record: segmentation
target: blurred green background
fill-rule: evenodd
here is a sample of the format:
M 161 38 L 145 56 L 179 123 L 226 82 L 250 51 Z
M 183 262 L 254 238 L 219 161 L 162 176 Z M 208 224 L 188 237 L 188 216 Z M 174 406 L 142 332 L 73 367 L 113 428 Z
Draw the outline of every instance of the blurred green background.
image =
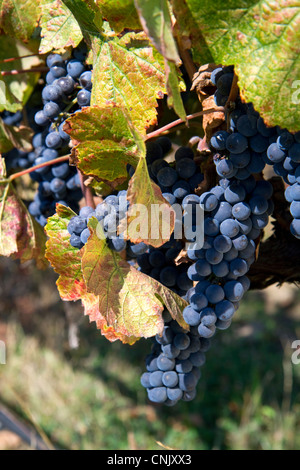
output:
M 48 438 L 48 444 L 59 449 L 92 449 L 113 450 L 162 449 L 166 447 L 183 450 L 224 449 L 300 449 L 300 365 L 291 364 L 292 342 L 300 337 L 300 292 L 295 286 L 271 287 L 262 292 L 252 291 L 247 293 L 230 329 L 218 332 L 208 353 L 199 384 L 197 397 L 193 402 L 179 404 L 171 408 L 152 405 L 139 381 L 144 368 L 144 357 L 150 351 L 151 341 L 141 340 L 133 346 L 108 342 L 82 312 L 80 303 L 67 303 L 60 301 L 55 284 L 56 276 L 51 270 L 44 272 L 37 271 L 31 263 L 22 266 L 10 260 L 2 259 L 0 266 L 1 283 L 0 292 L 0 338 L 7 344 L 7 365 L 0 365 L 0 402 Z M 17 439 L 12 439 L 0 429 L 0 448 L 30 448 Z

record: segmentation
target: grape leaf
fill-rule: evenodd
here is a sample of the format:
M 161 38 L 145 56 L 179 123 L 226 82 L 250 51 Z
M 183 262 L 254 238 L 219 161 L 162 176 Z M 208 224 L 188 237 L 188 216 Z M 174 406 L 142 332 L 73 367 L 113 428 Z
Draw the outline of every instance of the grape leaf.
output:
M 134 4 L 134 0 L 97 0 L 97 5 L 101 11 L 102 15 L 109 23 L 112 29 L 117 33 L 121 33 L 124 29 L 137 30 L 142 29 Z
M 13 38 L 15 38 L 26 41 L 30 38 L 34 30 L 37 25 L 40 14 L 39 5 L 39 0 L 0 0 L 0 28 L 3 29 L 5 33 Z
M 54 50 L 61 53 L 64 52 L 67 47 L 71 46 L 74 48 L 79 44 L 83 37 L 81 29 L 70 10 L 62 3 L 62 0 L 48 1 L 50 0 L 43 0 L 41 4 L 41 10 L 42 12 L 40 20 L 41 34 L 41 41 L 39 51 L 41 53 L 46 53 Z
M 24 204 L 19 198 L 11 182 L 6 177 L 5 161 L 1 158 L 0 171 L 0 255 L 20 259 L 21 263 L 35 258 L 38 268 L 45 268 L 47 265 L 44 255 L 46 238 L 42 228 L 31 216 L 28 212 Z
M 97 37 L 102 31 L 102 17 L 101 13 L 94 0 L 63 0 L 63 2 L 66 6 L 72 13 L 81 28 L 83 35 L 90 43 L 93 37 Z
M 180 118 L 184 120 L 186 116 L 180 93 L 180 84 L 178 78 L 177 66 L 181 65 L 181 60 L 177 50 L 177 46 L 173 36 L 172 23 L 168 4 L 166 0 L 135 0 L 135 4 L 144 30 L 152 43 L 164 58 L 166 87 L 168 95 L 168 105 L 173 108 Z
M 48 240 L 46 244 L 46 256 L 53 268 L 59 275 L 57 282 L 58 291 L 62 299 L 66 301 L 72 301 L 81 300 L 84 310 L 84 314 L 89 316 L 90 321 L 95 321 L 102 334 L 110 341 L 121 340 L 122 342 L 131 344 L 136 341 L 136 338 L 125 336 L 115 331 L 113 327 L 107 325 L 105 318 L 99 313 L 99 298 L 92 293 L 88 293 L 81 268 L 82 251 L 75 248 L 70 245 L 70 235 L 67 230 L 67 226 L 71 218 L 76 215 L 69 207 L 57 204 L 56 213 L 51 217 L 49 217 L 45 229 L 48 236 Z
M 156 48 L 167 60 L 179 65 L 182 63 L 178 53 L 176 43 L 173 35 L 171 18 L 168 5 L 166 0 L 135 0 L 135 4 L 144 30 L 151 41 Z
M 113 181 L 117 186 L 128 177 L 126 166 L 128 162 L 136 167 L 140 154 L 143 150 L 144 144 L 142 139 L 134 129 L 126 112 L 122 109 L 113 105 L 108 105 L 105 107 L 88 107 L 70 117 L 66 122 L 64 129 L 71 137 L 76 145 L 72 151 L 74 160 L 80 170 L 87 175 L 93 176 L 108 183 Z
M 127 215 L 126 228 L 121 223 L 119 231 L 124 232 L 124 236 L 129 239 L 134 243 L 144 242 L 155 247 L 159 247 L 168 241 L 174 229 L 175 219 L 175 213 L 170 205 L 163 197 L 159 186 L 151 180 L 148 171 L 146 159 L 141 157 L 135 172 L 130 181 L 128 186 L 127 197 L 130 204 Z
M 106 320 L 99 310 L 99 297 L 87 292 L 88 293 L 83 294 L 81 300 L 84 310 L 84 314 L 88 316 L 90 321 L 94 321 L 98 329 L 101 330 L 101 334 L 107 338 L 111 342 L 115 342 L 113 341 L 120 340 L 124 344 L 133 344 L 140 339 L 134 336 L 127 336 L 120 333 L 115 330 L 113 326 L 109 326 Z
M 57 285 L 60 295 L 63 300 L 79 300 L 85 291 L 85 283 L 81 271 L 81 255 L 79 250 L 71 246 L 69 242 L 70 236 L 67 230 L 67 226 L 70 219 L 77 214 L 68 207 L 58 204 L 56 208 L 56 214 L 48 218 L 45 228 L 48 238 L 46 245 L 46 257 L 54 269 L 59 275 Z
M 108 27 L 107 23 L 99 25 L 102 18 L 101 10 L 90 0 L 86 3 L 81 0 L 63 0 L 66 5 L 72 12 L 79 24 L 86 39 L 90 45 L 93 57 L 93 84 L 91 100 L 91 105 L 103 106 L 112 102 L 126 109 L 134 125 L 140 132 L 144 132 L 150 126 L 156 123 L 157 117 L 157 98 L 163 98 L 165 91 L 165 77 L 163 57 L 153 48 L 144 32 L 128 32 L 119 37 Z M 118 2 L 114 2 L 113 4 L 117 9 Z M 125 5 L 124 1 L 119 5 Z M 104 3 L 107 8 L 108 3 Z
M 212 2 L 208 0 L 186 0 L 191 15 L 198 26 L 216 63 L 229 64 L 234 64 L 238 78 L 242 96 L 246 101 L 251 102 L 260 113 L 268 125 L 278 125 L 291 131 L 296 131 L 300 129 L 300 114 L 298 92 L 292 89 L 299 88 L 296 82 L 299 78 L 300 53 L 299 44 L 300 8 L 298 0 L 245 0 L 241 3 L 234 0 L 229 0 L 225 3 L 220 0 Z
M 199 66 L 208 63 L 213 62 L 213 58 L 202 34 L 201 31 L 193 18 L 185 0 L 170 0 L 173 8 L 173 13 L 176 19 L 175 27 L 178 42 L 180 42 L 182 49 L 192 51 L 193 61 Z
M 136 216 L 133 212 L 138 205 L 142 205 L 147 214 L 151 214 L 151 219 L 147 225 L 146 241 L 154 246 L 160 246 L 168 240 L 174 228 L 174 214 L 170 206 L 162 196 L 159 187 L 150 180 L 145 157 L 145 146 L 142 138 L 135 129 L 123 109 L 112 105 L 103 108 L 95 107 L 85 108 L 68 119 L 63 129 L 71 136 L 75 145 L 73 149 L 73 161 L 83 173 L 109 183 L 112 182 L 114 187 L 119 186 L 121 182 L 128 178 L 126 166 L 128 163 L 138 167 L 129 185 L 128 196 L 131 206 L 129 210 L 128 227 L 128 236 L 132 241 L 137 242 L 143 239 L 137 239 L 129 229 L 135 225 Z M 160 214 L 154 210 L 159 206 L 162 210 L 162 220 L 167 223 L 160 223 Z M 146 220 L 142 220 L 143 229 L 146 225 Z M 151 237 L 151 231 L 156 233 Z
M 130 337 L 149 337 L 162 332 L 164 323 L 161 315 L 164 309 L 163 302 L 174 318 L 186 327 L 181 311 L 186 304 L 180 297 L 153 279 L 138 271 L 126 261 L 117 253 L 109 249 L 104 236 L 102 228 L 96 218 L 92 218 L 88 224 L 91 234 L 83 250 L 82 263 L 82 269 L 88 290 L 99 297 L 99 310 L 106 319 L 108 324 L 123 335 Z
M 19 127 L 15 126 L 6 125 L 0 117 L 0 152 L 3 153 L 7 152 L 15 147 L 16 148 L 28 152 L 32 151 L 32 146 L 31 142 L 33 134 L 32 129 L 24 126 Z
M 22 109 L 31 95 L 40 75 L 39 73 L 27 72 L 29 73 L 19 73 L 16 75 L 11 75 L 1 76 L 0 81 L 1 94 L 0 107 L 0 111 L 7 110 L 11 112 L 15 112 Z M 21 70 L 28 69 L 41 63 L 41 60 L 37 57 L 33 57 L 21 58 L 24 56 L 39 52 L 38 51 L 38 42 L 34 40 L 25 45 L 19 41 L 10 40 L 5 36 L 0 36 L 0 61 L 9 58 L 15 58 L 17 59 L 11 62 L 1 63 L 1 71 Z
M 126 109 L 135 127 L 142 133 L 150 126 L 157 122 L 157 98 L 163 98 L 165 91 L 165 75 L 163 58 L 150 44 L 144 32 L 137 33 L 128 32 L 120 38 L 116 37 L 106 36 L 93 41 L 94 62 L 93 67 L 93 85 L 91 101 L 92 105 L 104 106 L 109 102 L 113 102 Z

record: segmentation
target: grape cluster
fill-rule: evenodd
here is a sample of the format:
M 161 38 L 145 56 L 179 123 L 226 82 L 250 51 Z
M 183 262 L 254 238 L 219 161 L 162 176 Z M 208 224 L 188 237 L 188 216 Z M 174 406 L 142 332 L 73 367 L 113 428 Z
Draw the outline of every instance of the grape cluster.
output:
M 18 168 L 24 169 L 30 167 L 32 162 L 30 160 L 30 154 L 22 150 L 15 148 L 3 154 L 4 159 L 5 157 L 6 166 L 7 170 Z M 23 118 L 21 110 L 14 113 L 7 111 L 3 111 L 1 114 L 1 118 L 6 125 L 10 126 L 19 127 L 22 122 Z
M 281 176 L 288 185 L 285 191 L 285 198 L 290 204 L 290 211 L 293 218 L 290 228 L 291 232 L 296 238 L 300 239 L 300 132 L 294 134 L 276 127 L 277 132 L 273 134 L 273 142 L 269 145 L 265 159 L 268 164 L 273 165 L 273 169 L 277 175 Z
M 190 327 L 190 333 L 184 332 L 175 321 L 171 322 L 172 327 L 167 329 L 162 338 L 156 336 L 154 348 L 157 354 L 147 367 L 147 374 L 142 376 L 142 385 L 147 387 L 149 399 L 157 403 L 175 404 L 178 399 L 192 399 L 195 395 L 195 390 L 200 374 L 198 368 L 204 364 L 204 356 L 189 346 L 189 342 L 200 344 L 214 335 L 217 329 L 224 330 L 228 328 L 243 296 L 250 286 L 250 281 L 246 275 L 255 259 L 256 246 L 254 240 L 258 238 L 262 229 L 268 224 L 268 216 L 272 209 L 272 185 L 265 180 L 257 181 L 252 177 L 244 181 L 233 179 L 220 179 L 219 184 L 207 193 L 203 193 L 200 197 L 194 194 L 184 203 L 199 204 L 205 210 L 204 229 L 204 245 L 198 247 L 196 241 L 189 244 L 187 255 L 192 262 L 187 269 L 187 277 L 196 285 L 189 289 L 185 296 L 189 304 L 183 311 L 183 318 Z M 162 377 L 165 371 L 175 377 L 176 398 L 168 388 Z M 175 340 L 177 334 L 186 339 L 180 348 Z M 157 385 L 154 377 L 161 377 L 162 384 Z M 194 357 L 198 358 L 200 363 L 194 362 Z M 152 372 L 156 373 L 150 381 Z M 175 373 L 179 374 L 176 382 Z M 166 360 L 166 350 L 168 350 L 168 355 Z
M 13 113 L 9 111 L 3 111 L 1 114 L 1 118 L 6 125 L 13 126 L 19 126 L 22 120 L 22 112 L 20 111 L 15 112 L 17 113 Z
M 182 248 L 181 241 L 175 240 L 172 236 L 170 240 L 159 248 L 147 247 L 147 252 L 142 254 L 137 257 L 137 262 L 142 272 L 159 281 L 160 283 L 169 288 L 174 292 L 183 297 L 185 296 L 187 291 L 192 287 L 193 283 L 188 277 L 186 267 L 184 264 L 176 265 L 175 260 Z
M 147 151 L 146 155 L 148 166 L 149 175 L 154 182 L 158 184 L 165 198 L 171 205 L 181 200 L 196 189 L 203 180 L 203 175 L 194 160 L 194 152 L 190 147 L 182 146 L 175 151 L 175 162 L 169 163 L 164 158 L 171 149 L 172 143 L 168 137 L 164 136 L 159 138 L 154 142 L 147 143 Z
M 228 118 L 230 122 L 229 132 L 222 130 L 218 131 L 212 136 L 210 144 L 215 153 L 214 158 L 217 174 L 222 178 L 235 178 L 242 181 L 254 174 L 259 174 L 264 168 L 266 164 L 265 155 L 267 149 L 272 139 L 262 134 L 264 127 L 263 122 L 256 111 L 253 108 L 251 104 L 247 104 L 237 101 L 235 110 L 231 112 Z
M 127 243 L 122 234 L 118 235 L 117 232 L 118 226 L 120 222 L 125 216 L 128 208 L 127 191 L 120 191 L 115 195 L 109 195 L 102 202 L 97 205 L 95 209 L 88 206 L 85 206 L 81 208 L 78 215 L 71 218 L 69 223 L 67 229 L 71 236 L 70 241 L 71 246 L 80 249 L 85 245 L 90 235 L 90 231 L 87 225 L 89 220 L 93 217 L 96 217 L 102 228 L 104 235 L 108 242 L 109 247 L 115 251 L 120 252 L 126 249 Z
M 30 173 L 30 177 L 35 181 L 39 183 L 37 192 L 28 207 L 30 213 L 43 227 L 47 222 L 47 218 L 55 213 L 56 202 L 70 207 L 77 212 L 78 208 L 78 202 L 82 197 L 81 187 L 79 177 L 76 171 L 75 167 L 71 167 L 67 162 L 63 162 L 39 168 Z M 23 169 L 38 165 L 57 158 L 62 154 L 69 152 L 68 142 L 69 138 L 66 133 L 65 144 L 61 149 L 56 149 L 52 148 L 47 145 L 48 128 L 42 129 L 31 121 L 31 126 L 36 129 L 32 142 L 33 150 L 30 152 L 25 152 L 15 148 L 4 154 L 7 169 Z M 3 117 L 4 122 L 9 125 L 19 125 L 22 120 L 20 113 L 10 114 Z
M 285 192 L 286 199 L 290 204 L 290 211 L 293 218 L 290 228 L 291 232 L 296 238 L 300 238 L 300 171 L 299 167 L 300 159 L 300 132 L 293 134 L 286 130 L 278 127 L 267 127 L 263 120 L 253 108 L 252 104 L 242 103 L 238 97 L 234 109 L 228 117 L 229 123 L 229 132 L 221 129 L 212 136 L 210 144 L 215 152 L 214 159 L 218 176 L 225 178 L 234 178 L 245 181 L 251 174 L 259 174 L 264 168 L 266 164 L 272 165 L 275 173 L 283 178 L 288 187 Z M 234 74 L 226 67 L 219 67 L 212 72 L 211 80 L 217 87 L 215 94 L 215 103 L 221 106 L 226 105 Z
M 214 70 L 211 74 L 211 81 L 217 88 L 214 94 L 214 100 L 217 106 L 225 106 L 229 96 L 231 88 L 234 75 L 233 70 L 233 66 L 228 66 L 226 67 L 219 67 Z
M 78 202 L 83 197 L 78 172 L 66 162 L 40 168 L 31 173 L 32 179 L 38 183 L 38 190 L 28 210 L 43 227 L 53 213 L 57 202 L 70 207 L 78 214 L 70 220 L 67 228 L 71 246 L 81 250 L 91 234 L 87 224 L 93 216 L 98 220 L 109 247 L 118 252 L 126 252 L 126 259 L 144 273 L 157 280 L 187 301 L 188 305 L 183 312 L 183 318 L 189 327 L 189 332 L 179 325 L 165 309 L 163 314 L 164 324 L 163 332 L 153 338 L 152 352 L 146 357 L 146 371 L 141 378 L 141 385 L 146 388 L 150 401 L 173 406 L 180 400 L 189 401 L 195 397 L 196 389 L 211 341 L 217 330 L 224 330 L 228 328 L 243 296 L 250 286 L 248 271 L 255 260 L 256 244 L 273 211 L 272 184 L 262 179 L 261 173 L 266 164 L 273 165 L 274 171 L 289 185 L 285 192 L 293 218 L 290 231 L 300 239 L 300 136 L 278 128 L 268 128 L 251 104 L 243 103 L 238 96 L 234 108 L 227 111 L 227 130 L 219 130 L 212 137 L 210 143 L 219 183 L 199 196 L 204 177 L 195 158 L 194 151 L 188 146 L 179 147 L 174 153 L 174 161 L 168 162 L 166 158 L 172 148 L 172 141 L 165 136 L 146 143 L 146 159 L 150 177 L 160 187 L 163 197 L 172 205 L 180 205 L 183 213 L 177 221 L 185 226 L 188 214 L 192 215 L 192 232 L 185 232 L 185 240 L 177 240 L 173 234 L 168 242 L 157 249 L 142 242 L 137 244 L 126 241 L 118 229 L 128 210 L 127 191 L 113 192 L 94 208 L 86 206 L 79 209 Z M 69 153 L 70 139 L 63 129 L 65 121 L 71 114 L 90 104 L 92 85 L 92 71 L 85 63 L 86 50 L 75 48 L 71 59 L 65 60 L 60 54 L 50 54 L 46 61 L 49 68 L 42 93 L 42 109 L 35 110 L 33 126 L 35 133 L 32 143 L 34 151 L 27 153 L 14 150 L 5 155 L 10 166 L 23 168 L 39 165 Z M 234 76 L 233 67 L 217 67 L 211 74 L 211 81 L 216 87 L 214 98 L 217 106 L 224 106 L 228 100 Z M 6 125 L 20 125 L 23 114 L 3 112 L 2 117 Z M 200 208 L 204 213 L 203 227 L 197 226 L 196 211 Z M 176 262 L 187 240 L 188 245 L 185 255 L 185 262 Z M 197 231 L 203 230 L 204 243 L 198 244 Z M 134 168 L 129 164 L 127 168 L 129 177 L 134 174 Z
M 58 54 L 50 54 L 46 61 L 49 71 L 46 76 L 46 85 L 42 92 L 42 97 L 44 105 L 42 110 L 39 110 L 35 115 L 35 122 L 41 126 L 46 126 L 50 124 L 54 121 L 65 111 L 66 105 L 71 106 L 76 103 L 80 108 L 84 106 L 89 106 L 90 102 L 92 84 L 91 80 L 92 76 L 91 70 L 87 70 L 82 58 L 73 58 L 69 60 L 64 60 L 62 56 Z M 56 122 L 56 126 L 51 128 L 49 134 L 48 138 L 51 148 L 60 148 L 66 136 L 62 129 L 64 121 L 60 119 L 60 122 Z
M 199 202 L 204 207 L 205 213 L 204 227 L 205 239 L 202 247 L 191 244 L 187 254 L 193 263 L 188 269 L 188 276 L 198 284 L 188 292 L 189 305 L 183 312 L 184 319 L 191 326 L 198 327 L 199 335 L 207 338 L 214 335 L 216 327 L 223 329 L 229 326 L 232 317 L 237 308 L 241 299 L 250 286 L 250 282 L 246 275 L 251 265 L 255 260 L 256 240 L 268 222 L 268 217 L 272 210 L 271 198 L 273 189 L 271 184 L 265 180 L 256 181 L 250 177 L 250 181 L 229 180 L 221 179 L 218 185 L 209 192 L 201 195 Z
M 31 164 L 35 166 L 68 154 L 70 150 L 70 136 L 64 132 L 63 127 L 66 118 L 72 113 L 84 106 L 89 106 L 92 84 L 91 80 L 92 71 L 87 69 L 84 63 L 86 51 L 76 48 L 73 52 L 73 58 L 66 60 L 59 54 L 49 54 L 46 60 L 49 71 L 46 76 L 46 82 L 42 92 L 43 108 L 38 110 L 33 117 L 38 130 L 33 138 L 34 151 L 27 156 Z M 33 202 L 29 206 L 29 211 L 43 227 L 49 216 L 54 215 L 56 202 L 65 205 L 78 212 L 78 203 L 82 196 L 80 180 L 75 168 L 70 166 L 67 161 L 40 168 L 30 174 L 32 178 L 39 183 L 38 190 Z
M 205 354 L 208 350 L 210 346 L 210 339 L 200 338 L 198 332 L 192 328 L 188 333 L 165 311 L 163 315 L 164 321 L 164 329 L 161 335 L 156 335 L 151 353 L 146 358 L 146 372 L 141 375 L 141 383 L 147 390 L 149 400 L 155 403 L 163 403 L 169 406 L 173 406 L 181 399 L 184 401 L 190 401 L 196 397 L 196 387 L 201 375 L 200 367 L 204 365 L 206 358 Z
M 272 141 L 273 131 L 266 137 L 266 127 L 251 105 L 243 104 L 238 98 L 236 108 L 230 115 L 230 126 L 228 131 L 221 130 L 215 133 L 210 143 L 214 153 L 214 161 L 219 179 L 217 186 L 199 196 L 193 191 L 204 178 L 197 166 L 193 169 L 193 153 L 190 149 L 180 148 L 175 155 L 175 166 L 167 164 L 160 158 L 154 158 L 150 167 L 151 176 L 160 186 L 166 199 L 172 204 L 180 202 L 184 213 L 190 208 L 194 211 L 199 205 L 204 211 L 204 244 L 198 245 L 195 237 L 190 239 L 187 255 L 190 260 L 188 265 L 184 264 L 187 276 L 193 284 L 183 296 L 189 303 L 183 312 L 183 318 L 190 328 L 190 332 L 184 331 L 174 320 L 165 321 L 165 328 L 163 334 L 155 337 L 152 354 L 146 360 L 147 372 L 142 375 L 141 384 L 147 388 L 149 400 L 173 406 L 179 399 L 190 400 L 196 395 L 195 389 L 200 376 L 200 367 L 205 363 L 205 355 L 201 345 L 211 339 L 218 329 L 223 330 L 228 328 L 243 296 L 251 285 L 247 273 L 255 260 L 256 242 L 274 209 L 271 198 L 273 190 L 272 185 L 258 176 L 266 165 L 266 152 Z M 164 276 L 163 246 L 142 256 L 140 265 L 150 276 L 158 278 L 164 285 L 174 284 L 176 277 L 176 268 L 172 269 L 173 276 Z M 218 105 L 224 105 L 228 98 L 233 78 L 232 68 L 219 68 L 212 75 L 212 80 L 217 86 L 215 100 Z M 188 178 L 196 176 L 198 181 L 195 187 L 187 187 Z M 156 268 L 150 260 L 153 252 L 161 265 Z M 179 189 L 174 185 L 180 180 Z
M 64 162 L 48 166 L 34 170 L 30 175 L 33 180 L 38 182 L 38 190 L 33 201 L 29 204 L 28 209 L 31 215 L 35 217 L 38 222 L 43 226 L 47 223 L 47 218 L 55 213 L 56 202 L 71 207 L 74 211 L 78 210 L 78 202 L 82 197 L 82 193 L 80 185 L 79 177 L 74 167 L 69 166 L 68 162 Z M 36 134 L 33 139 L 33 145 L 34 149 L 33 153 L 35 157 L 33 164 L 34 166 L 59 157 L 58 150 L 47 147 L 46 140 L 46 133 L 41 132 Z

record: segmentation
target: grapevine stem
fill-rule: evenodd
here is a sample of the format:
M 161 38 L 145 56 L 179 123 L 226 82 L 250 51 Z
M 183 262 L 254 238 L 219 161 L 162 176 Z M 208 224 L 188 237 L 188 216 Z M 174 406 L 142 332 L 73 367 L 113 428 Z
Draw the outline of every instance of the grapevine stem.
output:
M 238 78 L 236 74 L 234 74 L 234 75 L 230 92 L 228 99 L 225 105 L 225 106 L 229 106 L 231 102 L 235 102 L 237 98 L 239 92 L 238 83 Z
M 58 163 L 64 162 L 69 160 L 69 155 L 64 155 L 66 156 L 59 157 L 54 159 L 40 164 L 24 170 L 20 172 L 15 173 L 10 176 L 9 179 L 11 181 L 26 174 L 30 173 L 38 169 L 48 166 Z
M 185 122 L 183 119 L 178 119 L 166 125 L 161 128 L 154 131 L 146 135 L 145 140 L 149 140 L 150 139 L 158 136 L 164 132 L 176 126 Z M 186 116 L 186 120 L 190 120 L 201 116 L 215 112 L 225 112 L 224 107 L 215 107 L 217 108 L 213 108 L 205 110 Z
M 87 178 L 86 174 L 85 176 L 77 167 L 77 170 L 79 175 L 82 192 L 86 202 L 86 205 L 95 209 L 95 204 L 93 195 L 92 191 L 90 187 L 85 185 L 84 182 Z
M 192 83 L 194 75 L 197 71 L 197 69 L 193 61 L 189 51 L 185 46 L 182 40 L 181 35 L 179 32 L 177 21 L 174 19 L 172 22 L 173 32 L 176 42 L 178 49 L 179 54 L 185 68 Z
M 0 63 L 4 63 L 11 62 L 17 60 L 21 60 L 27 58 L 34 57 L 42 55 L 46 55 L 45 54 L 33 53 L 35 54 L 30 54 L 22 56 L 10 58 L 2 59 L 1 58 Z
M 177 35 L 177 44 L 180 56 L 190 79 L 192 83 L 194 75 L 197 71 L 197 69 L 191 57 L 189 50 L 184 47 L 180 39 L 180 35 Z
M 49 71 L 48 67 L 34 67 L 36 68 L 24 69 L 16 69 L 8 71 L 1 71 L 0 74 L 3 76 L 15 75 L 25 73 L 34 72 L 32 73 L 41 72 L 45 72 Z
M 61 117 L 65 114 L 69 112 L 68 111 L 77 103 L 77 97 L 75 97 L 66 107 L 60 114 L 59 117 Z

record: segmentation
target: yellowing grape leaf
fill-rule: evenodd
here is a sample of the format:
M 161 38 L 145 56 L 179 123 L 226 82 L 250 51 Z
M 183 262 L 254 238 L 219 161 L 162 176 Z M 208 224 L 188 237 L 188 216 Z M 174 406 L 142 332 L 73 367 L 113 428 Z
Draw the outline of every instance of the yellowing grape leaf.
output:
M 114 342 L 119 339 L 123 344 L 133 344 L 140 339 L 134 336 L 129 336 L 123 335 L 115 330 L 113 326 L 109 326 L 104 316 L 100 313 L 99 308 L 99 297 L 94 295 L 95 294 L 87 292 L 82 295 L 81 300 L 84 310 L 84 314 L 88 316 L 90 321 L 94 321 L 98 329 L 101 330 L 101 334 L 107 338 L 110 342 Z
M 106 11 L 106 15 L 116 29 L 118 21 L 112 21 L 113 13 L 122 18 L 122 6 L 127 12 L 127 4 L 130 11 L 130 2 L 124 0 L 108 2 L 104 1 L 97 4 L 91 0 L 86 1 L 80 0 L 63 0 L 66 6 L 70 9 L 80 26 L 83 34 L 91 48 L 93 59 L 93 84 L 91 100 L 91 105 L 96 105 L 102 107 L 109 103 L 113 103 L 124 108 L 130 117 L 135 127 L 142 133 L 150 126 L 157 122 L 157 99 L 162 98 L 166 92 L 165 81 L 164 61 L 162 56 L 153 48 L 144 32 L 125 32 L 119 38 L 106 22 L 102 23 L 102 12 Z
M 40 20 L 41 34 L 41 41 L 39 51 L 41 53 L 46 53 L 54 50 L 61 53 L 65 51 L 66 48 L 71 46 L 74 48 L 79 44 L 83 37 L 81 29 L 79 25 L 70 10 L 63 4 L 62 0 L 48 1 L 50 0 L 43 0 L 41 4 L 41 10 L 42 12 Z
M 117 332 L 129 337 L 149 337 L 162 332 L 163 324 L 162 313 L 165 305 L 173 317 L 184 327 L 188 328 L 182 317 L 182 310 L 186 304 L 180 297 L 156 281 L 137 270 L 123 259 L 118 253 L 109 249 L 101 226 L 96 218 L 92 218 L 88 224 L 91 234 L 83 250 L 82 263 L 82 270 L 88 291 L 99 297 L 99 310 L 106 319 L 109 326 L 113 327 Z
M 45 268 L 47 265 L 44 255 L 46 238 L 42 228 L 28 212 L 24 204 L 19 198 L 15 191 L 12 183 L 6 177 L 6 172 L 4 159 L 1 159 L 0 166 L 0 255 L 19 259 L 24 262 L 35 258 L 38 268 Z
M 70 236 L 67 230 L 67 226 L 70 219 L 76 215 L 70 208 L 58 204 L 56 210 L 56 214 L 48 218 L 47 224 L 45 228 L 48 238 L 46 245 L 46 256 L 53 268 L 59 275 L 57 285 L 60 295 L 63 300 L 79 300 L 85 291 L 85 285 L 81 271 L 81 255 L 79 250 L 71 246 L 69 242 Z
M 120 38 L 109 35 L 94 39 L 92 47 L 94 56 L 93 71 L 93 85 L 91 101 L 91 105 L 104 106 L 111 101 L 127 111 L 135 127 L 143 134 L 148 127 L 156 123 L 157 117 L 157 98 L 163 98 L 165 91 L 165 75 L 163 58 L 151 45 L 144 32 L 137 33 L 128 32 Z
M 159 247 L 168 241 L 174 229 L 175 219 L 175 213 L 169 203 L 163 197 L 159 186 L 151 180 L 148 171 L 146 159 L 142 157 L 141 158 L 135 172 L 130 181 L 128 186 L 127 197 L 130 203 L 129 209 L 127 215 L 125 237 L 135 243 L 143 242 L 154 247 Z M 124 225 L 123 224 L 120 229 L 123 233 Z
M 39 73 L 30 72 L 26 73 L 19 73 L 16 75 L 8 75 L 0 77 L 0 111 L 7 110 L 11 112 L 15 112 L 22 109 L 31 95 L 40 75 Z M 19 41 L 10 39 L 6 36 L 2 35 L 0 38 L 0 61 L 9 58 L 16 58 L 16 60 L 9 62 L 1 63 L 1 71 L 22 70 L 26 70 L 41 64 L 41 59 L 38 57 L 23 57 L 38 52 L 38 42 L 34 40 L 25 45 Z
M 109 105 L 104 107 L 88 107 L 70 117 L 65 124 L 64 129 L 71 137 L 75 144 L 72 152 L 75 162 L 80 170 L 87 175 L 93 176 L 97 179 L 107 182 L 114 182 L 117 186 L 128 177 L 126 167 L 127 163 L 136 166 L 139 160 L 139 156 L 144 150 L 144 145 L 143 140 L 134 129 L 126 112 L 122 109 L 113 105 Z
M 70 245 L 70 235 L 67 230 L 67 226 L 71 218 L 76 215 L 70 208 L 57 204 L 56 214 L 49 218 L 45 229 L 48 236 L 48 240 L 46 246 L 46 256 L 53 268 L 59 275 L 57 282 L 58 291 L 62 299 L 66 301 L 72 301 L 81 300 L 84 310 L 84 314 L 89 316 L 90 321 L 95 321 L 102 334 L 110 341 L 121 340 L 122 342 L 131 344 L 136 341 L 136 338 L 128 337 L 117 332 L 113 327 L 108 325 L 105 318 L 101 314 L 99 310 L 99 300 L 98 296 L 88 292 L 82 273 L 81 266 L 82 251 L 75 248 Z
M 186 115 L 181 96 L 181 84 L 178 75 L 177 66 L 181 65 L 181 60 L 177 48 L 176 42 L 173 35 L 172 21 L 167 0 L 135 0 L 135 4 L 144 30 L 152 43 L 164 58 L 166 88 L 168 96 L 168 105 L 173 108 L 180 118 L 185 120 Z
M 37 25 L 40 14 L 39 5 L 39 0 L 0 0 L 0 28 L 3 29 L 5 33 L 13 38 L 16 38 L 25 41 L 29 39 L 34 31 L 34 30 Z
M 32 150 L 32 146 L 31 142 L 33 134 L 33 132 L 31 128 L 23 126 L 18 127 L 14 126 L 6 125 L 0 117 L 0 152 L 3 153 L 7 152 L 15 147 L 16 148 L 28 152 Z
M 103 16 L 109 23 L 111 27 L 116 33 L 121 33 L 124 29 L 137 30 L 142 29 L 134 4 L 134 0 L 97 0 L 97 5 Z
M 144 30 L 151 41 L 156 48 L 167 60 L 179 65 L 182 63 L 178 53 L 176 44 L 172 30 L 172 23 L 167 0 L 135 0 L 135 4 Z
M 300 116 L 298 95 L 299 85 L 300 50 L 299 43 L 300 17 L 300 5 L 298 0 L 246 0 L 242 2 L 217 0 L 185 0 L 189 10 L 186 14 L 187 20 L 192 17 L 202 34 L 216 64 L 235 65 L 235 70 L 239 79 L 238 84 L 241 90 L 241 95 L 246 101 L 251 102 L 264 119 L 267 125 L 271 126 L 278 125 L 293 132 L 300 129 Z M 193 46 L 201 48 L 200 43 Z

